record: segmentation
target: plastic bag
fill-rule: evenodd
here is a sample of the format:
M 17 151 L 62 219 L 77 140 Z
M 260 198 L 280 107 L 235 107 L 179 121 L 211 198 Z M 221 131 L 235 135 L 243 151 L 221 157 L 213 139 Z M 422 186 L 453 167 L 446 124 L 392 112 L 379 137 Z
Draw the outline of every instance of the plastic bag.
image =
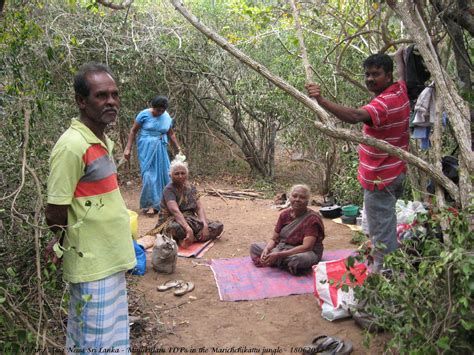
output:
M 422 203 L 418 201 L 409 201 L 406 203 L 402 200 L 397 200 L 396 205 L 397 220 L 397 224 L 409 224 L 413 223 L 416 218 L 418 213 L 426 214 L 427 212 Z
M 354 297 L 353 287 L 362 284 L 367 276 L 367 268 L 365 264 L 357 263 L 349 269 L 356 279 L 355 283 L 351 283 L 348 275 L 348 271 L 346 267 L 346 258 L 319 263 L 313 267 L 314 289 L 314 294 L 319 300 L 322 311 L 322 317 L 330 321 L 338 319 L 345 318 L 350 316 L 349 310 L 349 306 L 354 305 L 357 303 Z M 349 286 L 348 292 L 343 291 L 341 287 L 345 284 Z
M 146 256 L 145 251 L 142 245 L 138 244 L 134 239 L 133 241 L 136 258 L 136 266 L 132 269 L 130 271 L 132 275 L 137 275 L 142 276 L 145 274 L 146 268 Z
M 157 234 L 155 243 L 153 248 L 152 257 L 152 266 L 155 271 L 161 273 L 170 274 L 174 272 L 176 267 L 178 247 L 175 240 L 163 234 Z

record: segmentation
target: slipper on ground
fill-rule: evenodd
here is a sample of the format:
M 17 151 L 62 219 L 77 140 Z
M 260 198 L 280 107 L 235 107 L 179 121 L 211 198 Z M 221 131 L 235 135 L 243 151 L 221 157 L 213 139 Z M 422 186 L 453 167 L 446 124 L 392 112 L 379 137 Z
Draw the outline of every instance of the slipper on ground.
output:
M 162 292 L 173 288 L 180 287 L 184 284 L 184 281 L 182 280 L 169 280 L 162 284 L 157 287 L 157 291 L 158 291 Z
M 353 344 L 349 341 L 344 341 L 336 337 L 332 337 L 324 335 L 321 335 L 314 338 L 311 344 L 304 347 L 305 348 L 304 355 L 323 354 L 337 354 L 343 355 L 350 354 L 353 349 Z
M 194 283 L 189 281 L 190 282 L 185 282 L 173 292 L 177 296 L 181 296 L 187 293 L 192 291 L 194 288 Z

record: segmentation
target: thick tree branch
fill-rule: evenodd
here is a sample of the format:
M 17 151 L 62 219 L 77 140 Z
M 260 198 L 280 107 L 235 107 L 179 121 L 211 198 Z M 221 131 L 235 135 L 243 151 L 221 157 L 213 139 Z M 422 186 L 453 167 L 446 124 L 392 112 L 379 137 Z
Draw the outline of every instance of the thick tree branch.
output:
M 402 20 L 417 46 L 431 75 L 435 82 L 436 88 L 442 101 L 442 106 L 449 118 L 454 134 L 455 139 L 459 146 L 459 159 L 460 165 L 459 174 L 460 178 L 459 185 L 459 195 L 456 195 L 456 200 L 461 203 L 462 207 L 468 207 L 472 202 L 472 195 L 473 189 L 471 177 L 474 173 L 474 159 L 471 147 L 470 114 L 469 108 L 467 104 L 459 95 L 455 85 L 439 61 L 426 28 L 417 10 L 413 11 L 413 1 L 404 1 L 388 0 L 387 3 L 397 14 Z
M 214 32 L 202 23 L 184 7 L 181 1 L 177 0 L 170 0 L 175 9 L 179 12 L 197 29 L 225 50 L 257 72 L 266 78 L 278 87 L 309 108 L 318 114 L 328 115 L 320 106 L 315 104 L 311 99 L 283 80 L 272 73 L 265 67 L 248 56 L 229 43 L 222 37 Z M 377 148 L 412 164 L 433 177 L 434 180 L 441 185 L 453 196 L 458 200 L 459 198 L 459 192 L 457 186 L 443 174 L 441 170 L 434 167 L 423 160 L 401 149 L 395 147 L 384 141 L 372 138 L 360 133 L 345 129 L 338 129 L 326 125 L 316 120 L 314 123 L 317 129 L 331 137 L 359 143 L 363 143 Z

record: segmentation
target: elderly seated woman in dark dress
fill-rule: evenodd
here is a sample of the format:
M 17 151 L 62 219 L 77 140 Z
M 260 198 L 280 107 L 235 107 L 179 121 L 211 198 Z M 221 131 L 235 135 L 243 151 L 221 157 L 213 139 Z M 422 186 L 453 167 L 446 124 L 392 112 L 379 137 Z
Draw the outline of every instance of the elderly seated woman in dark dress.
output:
M 156 226 L 153 230 L 154 233 L 162 233 L 174 238 L 181 247 L 188 248 L 194 241 L 202 242 L 217 238 L 223 232 L 223 224 L 218 221 L 208 221 L 206 217 L 204 208 L 197 191 L 196 187 L 190 184 L 188 180 L 188 168 L 186 163 L 175 160 L 170 164 L 170 173 L 171 181 L 164 189 L 160 205 L 160 209 Z
M 287 270 L 293 274 L 300 274 L 310 270 L 316 264 L 321 260 L 323 250 L 324 228 L 322 220 L 318 213 L 308 208 L 308 204 L 310 199 L 310 191 L 308 186 L 304 185 L 294 185 L 291 189 L 289 196 L 291 208 L 283 211 L 280 215 L 274 230 L 272 238 L 266 243 L 262 243 L 252 244 L 250 248 L 250 255 L 256 267 L 272 266 L 281 268 Z

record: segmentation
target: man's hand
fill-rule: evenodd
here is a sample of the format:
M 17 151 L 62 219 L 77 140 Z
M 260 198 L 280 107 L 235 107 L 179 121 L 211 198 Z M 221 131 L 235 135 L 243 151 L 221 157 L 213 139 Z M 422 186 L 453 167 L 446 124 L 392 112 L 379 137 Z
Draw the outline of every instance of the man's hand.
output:
M 63 258 L 59 258 L 54 250 L 54 245 L 59 242 L 58 238 L 54 236 L 54 238 L 50 240 L 50 241 L 46 247 L 44 254 L 45 259 L 47 262 L 50 261 L 55 265 L 57 265 L 61 264 Z
M 314 83 L 309 83 L 305 85 L 305 87 L 308 93 L 308 96 L 317 100 L 318 102 L 321 97 L 321 89 L 319 85 Z

